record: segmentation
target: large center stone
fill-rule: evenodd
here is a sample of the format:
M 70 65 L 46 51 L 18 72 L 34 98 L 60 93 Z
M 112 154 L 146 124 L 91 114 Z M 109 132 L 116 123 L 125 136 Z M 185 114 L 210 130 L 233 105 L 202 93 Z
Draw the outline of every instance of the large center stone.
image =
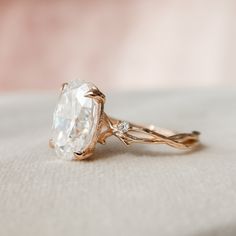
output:
M 62 158 L 70 160 L 74 159 L 74 153 L 81 153 L 87 149 L 91 144 L 95 136 L 100 117 L 101 105 L 97 103 L 94 99 L 85 97 L 86 94 L 94 85 L 90 83 L 76 80 L 71 82 L 66 85 L 62 91 L 57 105 L 54 114 L 53 118 L 52 137 L 52 141 L 57 155 Z

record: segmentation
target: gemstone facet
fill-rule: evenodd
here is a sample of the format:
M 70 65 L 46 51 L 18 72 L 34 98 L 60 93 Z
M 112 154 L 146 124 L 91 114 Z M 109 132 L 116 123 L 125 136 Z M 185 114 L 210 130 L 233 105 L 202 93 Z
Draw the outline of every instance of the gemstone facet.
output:
M 74 157 L 74 153 L 82 153 L 89 147 L 93 146 L 93 141 L 97 134 L 96 133 L 100 118 L 101 109 L 101 105 L 94 99 L 85 96 L 91 89 L 95 87 L 92 83 L 81 81 L 76 80 L 64 85 L 57 105 L 53 116 L 52 137 L 52 142 L 56 152 L 58 156 L 64 159 L 71 160 L 75 159 Z

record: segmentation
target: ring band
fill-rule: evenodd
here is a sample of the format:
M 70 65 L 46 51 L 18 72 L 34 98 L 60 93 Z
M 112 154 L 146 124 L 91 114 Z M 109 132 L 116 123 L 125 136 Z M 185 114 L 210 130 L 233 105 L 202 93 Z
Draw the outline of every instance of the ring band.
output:
M 155 126 L 146 127 L 110 117 L 104 112 L 105 96 L 96 86 L 91 83 L 77 80 L 63 84 L 61 94 L 53 117 L 52 136 L 49 142 L 50 147 L 54 148 L 58 156 L 64 159 L 71 160 L 82 160 L 88 158 L 93 154 L 97 143 L 105 144 L 107 138 L 114 135 L 126 145 L 129 145 L 133 143 L 152 144 L 166 144 L 172 147 L 180 149 L 191 149 L 195 147 L 199 144 L 199 137 L 200 133 L 197 130 L 190 133 L 176 133 L 172 131 L 153 127 Z

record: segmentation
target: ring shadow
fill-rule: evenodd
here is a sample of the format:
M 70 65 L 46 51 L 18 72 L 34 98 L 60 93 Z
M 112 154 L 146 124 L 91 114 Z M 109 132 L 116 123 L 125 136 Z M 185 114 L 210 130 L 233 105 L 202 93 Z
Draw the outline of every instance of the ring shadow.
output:
M 98 146 L 93 155 L 91 158 L 85 159 L 88 161 L 92 161 L 104 159 L 111 158 L 115 156 L 120 155 L 127 153 L 137 157 L 171 157 L 184 156 L 189 155 L 204 150 L 208 147 L 206 145 L 200 144 L 194 148 L 190 150 L 184 150 L 164 151 L 157 151 L 152 148 L 151 149 L 146 146 L 139 144 L 128 146 L 128 147 L 123 145 L 122 143 L 118 143 L 112 140 L 108 142 L 105 146 L 103 145 Z

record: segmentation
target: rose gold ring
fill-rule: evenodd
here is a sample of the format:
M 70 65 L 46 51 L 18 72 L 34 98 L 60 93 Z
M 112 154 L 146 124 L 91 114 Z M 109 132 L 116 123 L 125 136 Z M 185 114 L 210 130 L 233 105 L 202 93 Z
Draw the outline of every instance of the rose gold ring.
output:
M 60 97 L 53 116 L 52 135 L 50 141 L 49 140 L 50 147 L 54 148 L 57 155 L 61 158 L 69 160 L 82 160 L 87 158 L 93 154 L 97 143 L 105 144 L 107 138 L 113 135 L 123 142 L 126 146 L 134 143 L 151 144 L 166 144 L 172 147 L 180 149 L 191 149 L 195 147 L 199 144 L 199 137 L 200 133 L 196 131 L 189 133 L 176 133 L 172 131 L 154 127 L 154 126 L 147 127 L 128 122 L 124 120 L 115 119 L 110 117 L 104 112 L 105 96 L 96 86 L 88 82 L 76 80 L 68 83 L 63 84 L 61 91 Z

